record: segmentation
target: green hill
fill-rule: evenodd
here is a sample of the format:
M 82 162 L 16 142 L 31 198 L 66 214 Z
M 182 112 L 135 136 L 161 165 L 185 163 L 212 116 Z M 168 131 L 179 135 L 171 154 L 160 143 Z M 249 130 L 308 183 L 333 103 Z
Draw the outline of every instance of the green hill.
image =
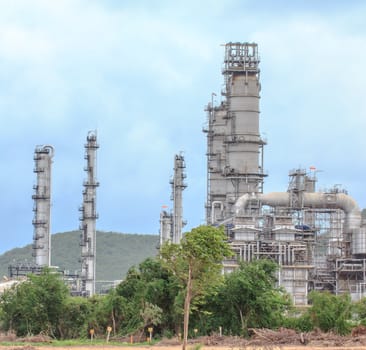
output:
M 157 235 L 125 234 L 110 232 L 105 232 L 97 231 L 96 247 L 97 251 L 96 258 L 96 280 L 119 280 L 124 278 L 129 268 L 138 264 L 148 257 L 156 256 L 159 238 Z M 80 272 L 80 264 L 79 260 L 81 252 L 79 242 L 80 230 L 51 235 L 52 265 L 57 266 L 62 270 L 66 270 L 71 273 Z M 22 248 L 16 248 L 0 255 L 0 277 L 8 274 L 8 266 L 20 263 L 33 263 L 34 259 L 32 256 L 32 245 L 30 244 Z

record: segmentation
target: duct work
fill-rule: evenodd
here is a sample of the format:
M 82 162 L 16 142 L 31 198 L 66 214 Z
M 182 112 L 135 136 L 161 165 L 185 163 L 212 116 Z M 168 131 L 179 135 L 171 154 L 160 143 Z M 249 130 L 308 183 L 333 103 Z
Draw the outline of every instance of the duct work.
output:
M 362 218 L 362 213 L 355 200 L 344 191 L 337 187 L 321 192 L 316 192 L 316 173 L 314 167 L 308 172 L 304 169 L 291 170 L 289 174 L 289 185 L 286 192 L 263 193 L 263 180 L 266 175 L 263 166 L 263 148 L 266 143 L 260 136 L 259 127 L 259 94 L 260 90 L 259 73 L 259 59 L 257 43 L 227 43 L 225 47 L 225 53 L 223 73 L 226 87 L 222 93 L 224 99 L 218 106 L 214 105 L 214 93 L 206 109 L 208 123 L 204 130 L 207 135 L 207 189 L 206 220 L 208 224 L 225 226 L 230 244 L 235 254 L 233 259 L 224 261 L 224 270 L 230 272 L 238 266 L 239 261 L 251 261 L 256 259 L 267 258 L 277 262 L 280 267 L 278 282 L 292 297 L 295 305 L 306 305 L 308 290 L 327 290 L 337 293 L 350 293 L 354 300 L 366 296 L 366 213 Z
M 361 212 L 355 200 L 343 193 L 308 193 L 304 192 L 302 196 L 302 206 L 307 208 L 324 209 L 339 209 L 343 210 L 345 214 L 344 231 L 347 233 L 353 233 L 358 232 L 361 226 Z M 291 194 L 288 192 L 272 192 L 274 193 L 262 194 L 244 195 L 237 200 L 234 206 L 235 214 L 238 215 L 243 214 L 252 200 L 260 202 L 262 206 L 278 207 L 283 208 L 291 208 Z

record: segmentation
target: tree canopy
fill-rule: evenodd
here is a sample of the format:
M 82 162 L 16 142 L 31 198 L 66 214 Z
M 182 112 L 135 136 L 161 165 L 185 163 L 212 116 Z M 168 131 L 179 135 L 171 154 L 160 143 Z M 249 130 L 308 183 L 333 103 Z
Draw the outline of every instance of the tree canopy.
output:
M 188 336 L 189 316 L 190 312 L 191 302 L 207 294 L 212 286 L 220 279 L 220 275 L 223 259 L 232 255 L 232 251 L 227 243 L 223 228 L 217 228 L 210 226 L 199 226 L 186 233 L 180 244 L 176 244 L 166 243 L 161 250 L 161 255 L 167 266 L 177 277 L 184 287 L 184 307 L 183 342 L 183 349 L 186 348 Z
M 146 339 L 148 329 L 153 327 L 153 336 L 170 336 L 179 334 L 183 323 L 184 347 L 188 337 L 188 324 L 192 329 L 197 329 L 199 335 L 206 335 L 222 330 L 223 334 L 238 335 L 248 335 L 248 328 L 267 328 L 288 327 L 303 331 L 310 331 L 316 327 L 326 332 L 330 331 L 340 334 L 346 334 L 351 330 L 351 326 L 359 322 L 366 324 L 366 303 L 365 298 L 353 305 L 348 294 L 336 295 L 326 292 L 309 292 L 310 306 L 304 311 L 292 309 L 289 296 L 280 288 L 276 286 L 277 265 L 269 260 L 261 259 L 248 263 L 243 263 L 232 273 L 222 275 L 222 261 L 225 256 L 231 255 L 231 250 L 225 240 L 225 236 L 221 228 L 201 226 L 187 233 L 180 244 L 167 244 L 162 247 L 161 256 L 147 259 L 137 266 L 130 269 L 125 280 L 106 295 L 96 295 L 90 298 L 70 297 L 69 291 L 60 275 L 49 269 L 44 269 L 40 275 L 29 275 L 26 280 L 7 290 L 0 297 L 0 331 L 14 331 L 19 337 L 40 333 L 63 339 L 88 337 L 91 327 L 95 332 L 95 337 L 104 337 L 107 328 L 112 327 L 112 336 L 140 335 L 136 340 Z
M 209 296 L 206 308 L 206 316 L 197 321 L 201 323 L 198 327 L 202 328 L 202 324 L 207 324 L 207 328 L 206 332 L 218 330 L 221 326 L 225 334 L 237 334 L 248 335 L 248 328 L 262 327 L 267 328 L 274 328 L 280 326 L 283 320 L 285 311 L 289 308 L 291 304 L 288 295 L 280 288 L 276 287 L 276 280 L 275 273 L 277 269 L 277 265 L 271 261 L 266 259 L 262 259 L 247 263 L 243 263 L 234 271 L 225 275 L 224 283 L 218 286 L 215 291 Z
M 21 336 L 43 332 L 52 336 L 59 336 L 58 328 L 59 320 L 64 310 L 65 302 L 69 294 L 68 289 L 58 274 L 52 273 L 49 269 L 44 269 L 40 275 L 29 275 L 27 280 L 14 286 L 10 289 L 5 291 L 0 297 L 1 307 L 3 311 L 2 316 L 5 328 L 16 331 L 17 335 Z

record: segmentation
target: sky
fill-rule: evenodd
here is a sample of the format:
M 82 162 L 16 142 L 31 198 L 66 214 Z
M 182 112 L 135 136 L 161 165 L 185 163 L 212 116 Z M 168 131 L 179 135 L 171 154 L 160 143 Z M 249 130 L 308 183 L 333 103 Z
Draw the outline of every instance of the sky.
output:
M 74 230 L 79 226 L 79 207 L 82 202 L 82 184 L 85 177 L 84 145 L 89 131 L 96 130 L 99 144 L 97 176 L 100 186 L 97 191 L 98 230 L 126 233 L 158 234 L 161 206 L 172 207 L 169 181 L 173 173 L 174 155 L 181 152 L 185 156 L 188 188 L 183 192 L 186 230 L 205 223 L 206 175 L 206 141 L 202 129 L 206 122 L 205 107 L 215 92 L 217 105 L 221 102 L 223 45 L 228 42 L 256 42 L 259 48 L 261 76 L 260 127 L 262 136 L 269 142 L 264 151 L 264 167 L 269 176 L 265 179 L 264 192 L 286 191 L 289 169 L 316 166 L 319 190 L 341 184 L 362 208 L 366 207 L 364 176 L 366 169 L 366 69 L 366 27 L 364 23 L 366 5 L 365 1 L 271 0 L 204 0 L 200 1 L 128 0 L 0 0 L 0 160 L 2 170 L 0 174 L 0 253 L 32 243 L 33 237 L 33 186 L 36 181 L 33 156 L 36 145 L 52 145 L 55 151 L 52 173 L 52 233 Z

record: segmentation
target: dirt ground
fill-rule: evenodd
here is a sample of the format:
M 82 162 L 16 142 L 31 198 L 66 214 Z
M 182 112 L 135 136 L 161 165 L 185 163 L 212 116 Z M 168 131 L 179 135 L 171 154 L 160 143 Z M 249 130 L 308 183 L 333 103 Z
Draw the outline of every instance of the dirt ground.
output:
M 353 350 L 366 350 L 366 327 L 360 326 L 353 330 L 352 334 L 347 336 L 341 336 L 331 333 L 323 333 L 317 330 L 307 333 L 300 333 L 290 329 L 280 329 L 275 331 L 267 329 L 251 329 L 251 337 L 247 339 L 241 337 L 212 335 L 212 336 L 199 337 L 189 340 L 188 349 L 192 350 L 196 349 L 207 350 L 250 350 L 254 349 L 273 350 L 304 350 L 304 348 L 318 350 L 338 350 L 342 349 Z M 9 343 L 16 342 L 17 345 L 0 346 L 0 350 L 64 350 L 68 349 L 77 350 L 119 350 L 123 349 L 144 350 L 178 350 L 182 347 L 179 339 L 164 339 L 153 345 L 143 345 L 135 344 L 131 345 L 128 338 L 113 339 L 113 344 L 120 343 L 120 345 L 100 345 L 100 343 L 80 346 L 71 346 L 63 347 L 57 346 L 52 346 L 52 339 L 44 336 L 38 336 L 23 338 L 17 338 L 13 335 L 0 335 L 0 344 L 5 342 Z
M 177 345 L 173 346 L 161 346 L 157 345 L 151 346 L 111 346 L 107 345 L 101 346 L 102 345 L 90 346 L 76 346 L 60 347 L 38 346 L 31 346 L 29 345 L 23 346 L 0 346 L 0 350 L 71 350 L 121 350 L 125 349 L 140 350 L 179 350 L 183 347 Z M 269 345 L 264 346 L 246 346 L 242 347 L 220 346 L 202 346 L 200 350 L 266 350 L 302 350 L 306 349 L 319 350 L 366 350 L 366 346 L 362 346 L 332 347 L 334 346 L 329 347 L 327 346 L 323 347 L 301 346 L 289 346 Z M 192 345 L 188 346 L 188 350 L 192 350 L 196 348 Z

